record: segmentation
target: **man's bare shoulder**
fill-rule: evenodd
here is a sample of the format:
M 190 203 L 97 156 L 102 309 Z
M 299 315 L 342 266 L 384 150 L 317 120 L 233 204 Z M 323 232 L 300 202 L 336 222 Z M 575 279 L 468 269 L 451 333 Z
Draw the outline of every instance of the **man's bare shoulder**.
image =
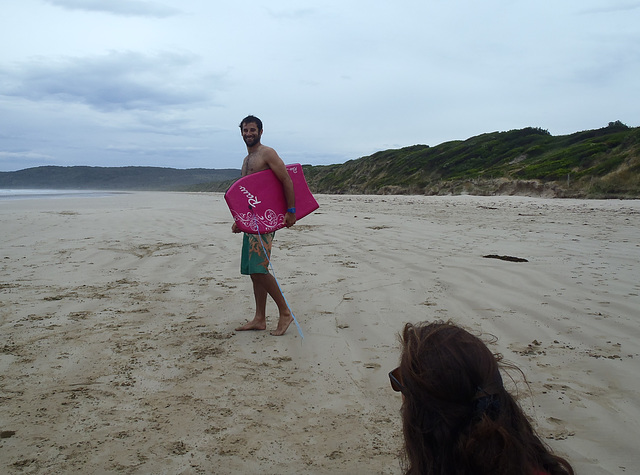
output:
M 255 152 L 263 157 L 267 158 L 275 156 L 277 157 L 278 155 L 276 151 L 271 147 L 264 145 L 261 144 L 260 148 Z
M 264 150 L 262 156 L 265 162 L 270 166 L 275 165 L 279 165 L 282 161 L 276 150 L 268 146 L 264 146 Z

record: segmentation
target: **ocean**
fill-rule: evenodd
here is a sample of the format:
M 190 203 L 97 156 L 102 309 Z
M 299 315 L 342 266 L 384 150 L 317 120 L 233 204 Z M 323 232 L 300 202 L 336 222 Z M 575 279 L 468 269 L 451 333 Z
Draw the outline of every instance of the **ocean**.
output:
M 33 199 L 45 199 L 68 198 L 81 198 L 102 197 L 125 192 L 102 191 L 90 190 L 65 190 L 43 189 L 0 189 L 0 201 L 10 200 Z

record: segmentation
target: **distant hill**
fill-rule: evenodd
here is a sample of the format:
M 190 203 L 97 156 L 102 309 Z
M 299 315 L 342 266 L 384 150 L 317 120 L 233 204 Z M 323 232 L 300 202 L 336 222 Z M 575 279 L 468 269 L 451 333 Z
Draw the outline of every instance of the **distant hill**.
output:
M 618 121 L 600 129 L 584 131 L 564 136 L 551 136 L 548 131 L 538 128 L 531 128 L 483 134 L 463 141 L 452 141 L 436 146 L 416 145 L 399 149 L 383 151 L 338 165 L 318 166 L 304 166 L 304 172 L 311 189 L 316 193 L 351 194 L 415 194 L 436 195 L 465 193 L 479 195 L 508 194 L 559 197 L 600 198 L 640 198 L 640 128 L 630 128 Z
M 461 141 L 451 141 L 436 146 L 418 145 L 383 151 L 341 164 L 322 166 L 304 165 L 304 171 L 311 190 L 316 193 L 341 194 L 416 194 L 427 195 L 464 194 L 487 195 L 517 195 L 588 198 L 640 198 L 640 128 L 631 128 L 617 120 L 600 129 L 583 131 L 563 136 L 553 136 L 546 130 L 531 127 L 517 130 L 487 133 Z M 240 170 L 184 169 L 141 167 L 104 168 L 100 167 L 37 167 L 14 172 L 0 172 L 0 188 L 23 188 L 137 190 L 206 191 L 224 192 L 240 174 Z
M 0 172 L 0 188 L 29 189 L 80 189 L 103 190 L 174 190 L 180 190 L 192 185 L 214 182 L 218 182 L 236 179 L 240 176 L 240 170 L 234 169 L 180 169 L 153 167 L 99 167 L 77 166 L 68 167 L 48 166 L 43 166 L 11 172 Z

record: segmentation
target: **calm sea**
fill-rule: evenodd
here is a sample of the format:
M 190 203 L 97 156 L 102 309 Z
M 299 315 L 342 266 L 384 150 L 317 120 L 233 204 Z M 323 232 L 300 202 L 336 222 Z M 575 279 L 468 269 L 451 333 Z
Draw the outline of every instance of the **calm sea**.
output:
M 45 199 L 68 198 L 79 198 L 102 197 L 117 194 L 122 192 L 84 190 L 61 190 L 39 189 L 0 189 L 0 201 L 9 200 L 32 199 Z

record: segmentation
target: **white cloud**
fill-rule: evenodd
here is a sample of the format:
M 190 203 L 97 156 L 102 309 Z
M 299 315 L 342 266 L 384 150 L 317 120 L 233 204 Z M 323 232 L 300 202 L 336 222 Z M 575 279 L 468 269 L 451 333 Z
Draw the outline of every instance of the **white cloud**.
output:
M 609 13 L 626 12 L 640 9 L 640 2 L 625 2 L 616 1 L 612 2 L 607 2 L 607 5 L 599 5 L 583 9 L 582 13 L 588 14 Z
M 38 159 L 52 159 L 53 157 L 49 155 L 34 152 L 30 151 L 12 152 L 0 151 L 0 157 L 5 158 L 15 158 Z
M 107 13 L 116 15 L 127 16 L 138 16 L 160 18 L 165 18 L 181 14 L 180 10 L 155 2 L 149 2 L 134 0 L 43 0 L 46 2 L 65 9 Z
M 82 103 L 101 111 L 125 109 L 155 110 L 168 107 L 182 107 L 211 101 L 211 92 L 204 88 L 202 83 L 184 73 L 197 61 L 192 55 L 165 53 L 152 55 L 130 52 L 112 52 L 106 55 L 86 58 L 63 58 L 59 59 L 39 58 L 21 63 L 11 68 L 0 69 L 4 81 L 0 88 L 0 95 L 21 97 L 32 101 L 47 100 Z
M 318 0 L 308 7 L 295 0 L 257 0 L 250 4 L 196 0 L 117 1 L 23 0 L 6 4 L 0 17 L 0 43 L 8 45 L 0 54 L 0 151 L 31 150 L 65 164 L 237 167 L 245 151 L 236 124 L 248 113 L 260 116 L 265 124 L 264 143 L 275 147 L 287 162 L 318 163 L 342 162 L 385 149 L 421 143 L 433 145 L 486 132 L 531 126 L 541 127 L 557 135 L 603 126 L 617 119 L 631 126 L 640 125 L 640 110 L 633 98 L 640 97 L 640 38 L 638 1 L 569 0 L 553 4 L 505 0 L 434 2 L 407 0 L 388 2 Z M 5 169 L 7 157 L 0 156 L 0 170 Z

